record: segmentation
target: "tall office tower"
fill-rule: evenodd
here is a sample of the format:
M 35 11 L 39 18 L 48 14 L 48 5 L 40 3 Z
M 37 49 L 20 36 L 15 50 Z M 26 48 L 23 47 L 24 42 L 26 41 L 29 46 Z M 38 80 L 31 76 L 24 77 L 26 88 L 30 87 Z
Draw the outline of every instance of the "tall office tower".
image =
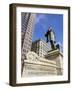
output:
M 35 16 L 35 14 L 27 13 L 22 12 L 21 15 L 21 60 L 23 65 L 24 59 L 26 59 L 26 56 L 27 52 L 31 50 L 32 40 L 32 35 L 34 27 L 35 19 L 36 14 Z
M 31 50 L 38 54 L 40 57 L 45 57 L 45 56 L 48 52 L 48 50 L 49 52 L 51 48 L 49 44 L 48 46 L 48 42 L 47 44 L 44 40 L 40 39 L 36 41 L 35 40 L 32 44 L 32 46 Z

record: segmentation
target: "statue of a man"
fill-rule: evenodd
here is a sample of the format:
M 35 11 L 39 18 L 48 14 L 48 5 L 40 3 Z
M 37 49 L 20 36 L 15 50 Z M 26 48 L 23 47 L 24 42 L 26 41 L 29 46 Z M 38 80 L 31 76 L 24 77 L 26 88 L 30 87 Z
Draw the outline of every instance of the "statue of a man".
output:
M 51 43 L 51 47 L 54 51 L 55 47 L 55 42 L 56 42 L 55 38 L 55 34 L 52 28 L 53 27 L 49 27 L 48 31 L 46 32 L 45 37 L 47 38 L 47 42 L 50 42 Z

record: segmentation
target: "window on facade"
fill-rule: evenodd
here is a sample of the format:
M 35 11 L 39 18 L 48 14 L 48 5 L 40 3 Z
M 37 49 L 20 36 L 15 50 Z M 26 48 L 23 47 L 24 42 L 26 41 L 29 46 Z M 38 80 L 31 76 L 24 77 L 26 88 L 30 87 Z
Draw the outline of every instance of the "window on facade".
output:
M 28 41 L 31 43 L 31 40 Z
M 26 33 L 29 35 L 29 32 Z
M 26 49 L 23 49 L 23 52 L 26 52 Z

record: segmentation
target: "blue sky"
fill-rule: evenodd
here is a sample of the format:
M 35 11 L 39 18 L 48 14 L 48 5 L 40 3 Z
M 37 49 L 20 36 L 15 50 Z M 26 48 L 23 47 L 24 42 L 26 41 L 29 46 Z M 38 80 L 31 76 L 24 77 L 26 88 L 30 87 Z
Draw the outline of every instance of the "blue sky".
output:
M 34 26 L 33 39 L 32 40 L 34 41 L 40 39 L 42 39 L 46 41 L 46 40 L 45 36 L 44 36 L 50 25 L 52 27 L 55 33 L 56 37 L 56 42 L 61 42 L 59 43 L 63 44 L 63 15 L 61 14 L 36 14 L 35 27 Z

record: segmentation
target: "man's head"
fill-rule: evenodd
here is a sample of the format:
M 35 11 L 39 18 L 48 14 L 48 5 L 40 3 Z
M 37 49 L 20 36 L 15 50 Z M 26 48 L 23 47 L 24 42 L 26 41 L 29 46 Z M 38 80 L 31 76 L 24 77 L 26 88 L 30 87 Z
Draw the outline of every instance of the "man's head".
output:
M 52 27 L 50 26 L 48 30 L 48 31 L 52 31 Z

